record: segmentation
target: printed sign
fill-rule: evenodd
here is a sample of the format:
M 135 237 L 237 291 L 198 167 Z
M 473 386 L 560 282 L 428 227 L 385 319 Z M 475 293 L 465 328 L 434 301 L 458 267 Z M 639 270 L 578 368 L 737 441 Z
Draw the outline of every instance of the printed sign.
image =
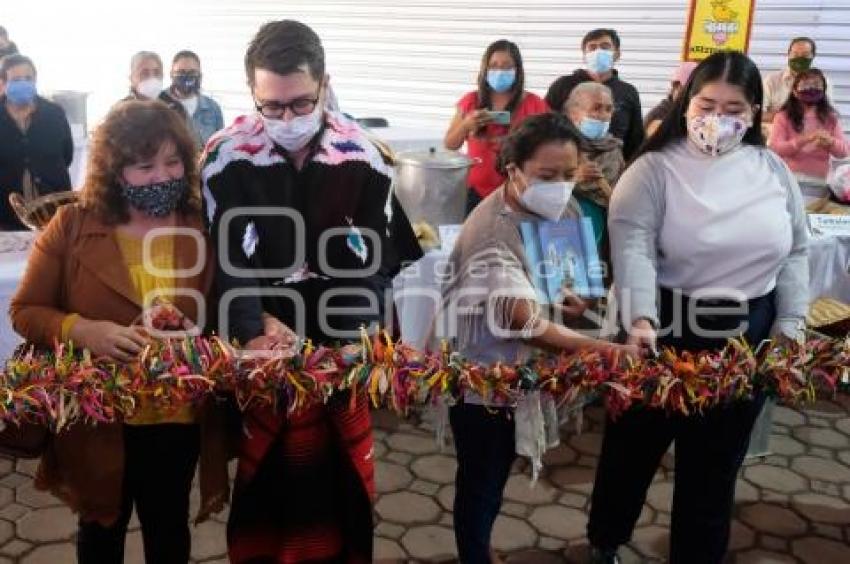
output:
M 717 51 L 734 50 L 746 53 L 748 49 L 751 29 L 755 8 L 755 0 L 691 0 L 687 30 L 682 60 L 699 62 Z
M 819 237 L 850 236 L 850 215 L 808 214 L 809 225 L 812 236 Z

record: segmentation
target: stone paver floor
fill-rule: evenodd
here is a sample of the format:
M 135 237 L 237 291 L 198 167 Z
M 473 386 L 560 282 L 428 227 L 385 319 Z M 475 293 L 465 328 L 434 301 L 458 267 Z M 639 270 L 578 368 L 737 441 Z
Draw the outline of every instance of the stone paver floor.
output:
M 850 564 L 850 399 L 846 395 L 833 402 L 822 402 L 801 411 L 777 407 L 771 439 L 772 456 L 747 461 L 739 479 L 729 561 L 742 564 L 802 563 L 807 564 Z M 455 461 L 451 447 L 440 453 L 428 425 L 402 421 L 387 412 L 378 412 L 375 421 L 378 500 L 376 504 L 376 558 L 382 562 L 454 562 L 456 557 L 452 527 Z M 585 561 L 587 546 L 584 538 L 589 496 L 601 438 L 601 411 L 595 407 L 587 411 L 582 435 L 565 428 L 563 444 L 547 454 L 545 471 L 535 488 L 530 488 L 525 460 L 518 460 L 506 489 L 504 506 L 495 528 L 493 544 L 509 564 L 541 564 Z M 76 522 L 70 512 L 51 496 L 33 489 L 31 477 L 35 463 L 0 458 L 0 563 L 13 562 L 32 564 L 74 562 L 73 540 Z M 672 485 L 672 457 L 667 454 L 654 481 L 632 542 L 620 551 L 625 563 L 664 561 L 669 532 Z M 226 563 L 224 531 L 226 513 L 193 529 L 193 562 Z M 126 563 L 143 563 L 139 526 L 134 518 L 127 544 Z M 197 490 L 193 494 L 193 512 L 197 502 Z

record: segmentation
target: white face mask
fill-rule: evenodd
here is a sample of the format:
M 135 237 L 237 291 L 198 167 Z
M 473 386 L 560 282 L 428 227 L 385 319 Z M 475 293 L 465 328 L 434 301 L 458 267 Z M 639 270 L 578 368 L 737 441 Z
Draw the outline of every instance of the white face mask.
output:
M 266 131 L 271 139 L 290 153 L 303 149 L 318 132 L 321 127 L 324 114 L 324 106 L 318 103 L 313 112 L 305 116 L 297 116 L 288 121 L 263 117 Z
M 568 205 L 575 183 L 568 181 L 537 181 L 530 182 L 527 187 L 519 196 L 522 205 L 528 210 L 550 221 L 557 221 L 561 218 Z M 516 187 L 516 179 L 513 183 Z
M 161 78 L 152 77 L 142 81 L 137 85 L 136 90 L 143 97 L 150 99 L 156 99 L 163 90 L 163 82 Z

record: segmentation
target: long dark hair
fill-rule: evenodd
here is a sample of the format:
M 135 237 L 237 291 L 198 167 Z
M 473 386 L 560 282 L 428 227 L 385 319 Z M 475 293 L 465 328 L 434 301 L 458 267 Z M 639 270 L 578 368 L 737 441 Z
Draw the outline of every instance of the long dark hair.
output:
M 713 54 L 701 62 L 694 70 L 683 89 L 675 100 L 672 110 L 668 112 L 655 132 L 648 138 L 634 159 L 647 152 L 660 151 L 673 142 L 687 137 L 687 127 L 685 115 L 693 97 L 697 95 L 707 83 L 722 81 L 741 87 L 748 102 L 756 108 L 752 125 L 743 138 L 744 143 L 757 146 L 764 146 L 765 142 L 761 131 L 762 117 L 763 91 L 762 79 L 758 68 L 752 60 L 741 52 L 733 51 L 722 51 Z
M 516 70 L 516 77 L 511 89 L 513 95 L 505 110 L 513 112 L 521 100 L 524 92 L 524 69 L 521 54 L 517 45 L 509 40 L 501 39 L 490 44 L 486 49 L 482 58 L 478 78 L 478 108 L 492 110 L 492 90 L 487 81 L 487 76 L 489 61 L 494 53 L 504 51 L 509 53 L 514 62 Z
M 815 77 L 821 79 L 824 91 L 824 95 L 821 100 L 815 105 L 817 118 L 823 126 L 833 125 L 837 117 L 837 112 L 828 99 L 827 94 L 827 80 L 823 72 L 816 68 L 811 68 L 806 71 L 799 73 L 794 79 L 789 98 L 780 110 L 785 112 L 791 123 L 794 130 L 800 134 L 803 130 L 803 119 L 805 111 L 805 105 L 797 98 L 795 93 L 800 82 L 805 79 Z

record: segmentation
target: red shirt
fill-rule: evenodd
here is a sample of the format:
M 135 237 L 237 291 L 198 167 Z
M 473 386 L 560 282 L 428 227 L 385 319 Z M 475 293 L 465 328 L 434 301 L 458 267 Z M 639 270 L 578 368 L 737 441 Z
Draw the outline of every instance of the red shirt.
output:
M 485 127 L 482 134 L 473 134 L 466 138 L 468 157 L 481 159 L 479 163 L 472 166 L 468 176 L 468 185 L 482 198 L 487 196 L 502 184 L 505 179 L 496 169 L 496 163 L 503 139 L 511 129 L 528 117 L 532 115 L 548 112 L 549 108 L 543 99 L 532 93 L 526 92 L 517 107 L 512 113 L 510 126 L 490 124 Z M 463 96 L 456 105 L 463 116 L 478 109 L 478 91 L 472 91 Z

